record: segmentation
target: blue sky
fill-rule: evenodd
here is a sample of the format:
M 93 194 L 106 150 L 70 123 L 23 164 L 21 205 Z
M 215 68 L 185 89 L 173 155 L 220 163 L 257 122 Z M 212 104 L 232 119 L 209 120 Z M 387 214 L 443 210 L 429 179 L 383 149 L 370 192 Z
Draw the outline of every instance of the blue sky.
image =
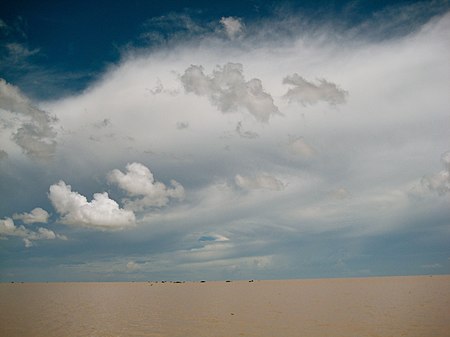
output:
M 450 140 L 449 88 L 450 20 L 449 1 L 403 2 L 336 1 L 308 2 L 201 1 L 153 2 L 68 2 L 63 5 L 52 1 L 42 4 L 23 2 L 1 3 L 0 20 L 0 281 L 65 281 L 265 279 L 431 274 L 450 273 Z

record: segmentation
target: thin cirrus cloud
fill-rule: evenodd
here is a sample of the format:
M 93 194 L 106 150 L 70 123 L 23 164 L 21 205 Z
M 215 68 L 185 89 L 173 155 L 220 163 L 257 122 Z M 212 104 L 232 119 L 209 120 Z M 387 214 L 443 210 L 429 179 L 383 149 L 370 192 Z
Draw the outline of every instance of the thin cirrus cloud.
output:
M 271 175 L 267 174 L 260 174 L 253 176 L 243 176 L 239 174 L 235 176 L 235 181 L 236 185 L 243 189 L 249 190 L 260 189 L 265 189 L 270 190 L 279 191 L 283 190 L 285 186 L 283 182 L 275 177 Z
M 35 49 L 31 50 L 26 46 L 22 44 L 15 42 L 13 43 L 7 43 L 5 46 L 9 54 L 9 58 L 11 58 L 14 62 L 18 62 L 23 60 L 30 56 L 37 54 L 40 50 L 39 49 Z

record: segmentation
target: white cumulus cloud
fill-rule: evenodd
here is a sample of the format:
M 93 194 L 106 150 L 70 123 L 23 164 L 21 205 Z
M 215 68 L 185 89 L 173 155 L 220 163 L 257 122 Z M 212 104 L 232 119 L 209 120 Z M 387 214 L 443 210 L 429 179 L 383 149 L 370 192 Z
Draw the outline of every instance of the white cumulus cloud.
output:
M 139 163 L 131 163 L 126 166 L 126 173 L 121 172 L 120 170 L 116 169 L 109 173 L 108 180 L 112 183 L 116 184 L 134 199 L 128 198 L 124 199 L 124 201 L 126 208 L 136 210 L 142 210 L 148 207 L 161 207 L 167 205 L 169 201 L 169 198 L 178 199 L 184 199 L 185 193 L 183 186 L 175 180 L 171 180 L 171 189 L 164 184 L 155 180 L 151 171 L 145 166 Z
M 26 224 L 39 223 L 44 223 L 48 222 L 49 215 L 48 212 L 41 208 L 35 208 L 29 213 L 14 214 L 13 217 L 14 220 L 20 220 L 24 223 Z
M 50 186 L 49 198 L 57 212 L 61 215 L 60 221 L 65 224 L 95 228 L 105 230 L 110 230 L 121 229 L 135 224 L 135 214 L 130 210 L 121 209 L 116 201 L 110 199 L 107 193 L 95 193 L 92 201 L 88 202 L 85 196 L 71 190 L 71 185 L 66 185 L 64 181 L 60 181 L 56 184 Z
M 279 113 L 278 109 L 275 105 L 272 96 L 268 93 L 264 91 L 261 80 L 256 78 L 246 81 L 243 72 L 243 65 L 238 63 L 227 63 L 222 67 L 218 65 L 211 75 L 205 75 L 204 70 L 202 66 L 192 65 L 186 69 L 184 73 L 180 78 L 186 92 L 208 97 L 212 104 L 216 106 L 223 113 L 236 111 L 240 108 L 244 108 L 255 117 L 258 121 L 267 122 L 272 115 Z
M 0 219 L 0 237 L 19 237 L 23 239 L 26 248 L 33 246 L 33 241 L 42 240 L 52 240 L 56 239 L 67 240 L 66 236 L 58 234 L 46 228 L 40 227 L 35 231 L 28 229 L 22 225 L 18 226 L 15 225 L 13 219 L 10 218 Z

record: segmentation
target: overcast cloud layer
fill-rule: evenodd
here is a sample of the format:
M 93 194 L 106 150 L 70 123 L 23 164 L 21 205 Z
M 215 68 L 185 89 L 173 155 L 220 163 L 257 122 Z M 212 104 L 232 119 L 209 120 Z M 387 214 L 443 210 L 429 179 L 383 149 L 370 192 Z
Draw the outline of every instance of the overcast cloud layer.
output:
M 32 102 L 13 84 L 0 80 L 0 235 L 4 260 L 0 279 L 44 280 L 46 268 L 53 271 L 48 278 L 80 280 L 272 278 L 441 273 L 450 273 L 450 77 L 450 14 L 444 11 L 406 33 L 375 37 L 363 33 L 367 26 L 383 31 L 391 23 L 383 18 L 347 30 L 332 22 L 308 26 L 295 25 L 296 16 L 287 16 L 276 24 L 270 19 L 248 23 L 237 17 L 218 17 L 209 31 L 188 30 L 187 38 L 150 49 L 129 47 L 120 62 L 109 69 L 82 93 L 50 101 Z M 413 15 L 422 8 L 411 6 L 407 15 Z M 31 265 L 34 259 L 43 265 Z M 34 258 L 26 259 L 31 250 Z

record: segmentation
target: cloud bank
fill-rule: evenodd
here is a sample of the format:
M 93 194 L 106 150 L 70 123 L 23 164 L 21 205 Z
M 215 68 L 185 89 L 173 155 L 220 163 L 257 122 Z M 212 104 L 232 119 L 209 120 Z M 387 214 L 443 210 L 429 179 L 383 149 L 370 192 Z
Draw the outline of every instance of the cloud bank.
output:
M 424 24 L 391 36 L 367 36 L 355 30 L 343 31 L 332 22 L 322 27 L 304 27 L 300 17 L 286 17 L 278 22 L 245 22 L 245 31 L 224 35 L 225 23 L 217 21 L 212 33 L 193 33 L 199 27 L 187 19 L 180 23 L 186 28 L 192 23 L 192 30 L 183 41 L 177 39 L 163 47 L 131 52 L 82 93 L 30 106 L 47 116 L 56 115 L 54 123 L 42 116 L 48 127 L 58 131 L 58 144 L 46 165 L 36 163 L 14 149 L 24 150 L 11 140 L 27 114 L 13 112 L 10 104 L 1 110 L 3 119 L 2 150 L 8 153 L 0 160 L 0 190 L 9 192 L 0 201 L 4 218 L 16 213 L 17 221 L 36 221 L 37 212 L 17 214 L 17 205 L 39 205 L 47 209 L 45 193 L 50 185 L 49 199 L 60 219 L 46 218 L 50 222 L 70 224 L 65 230 L 86 242 L 87 252 L 79 252 L 77 258 L 90 262 L 76 270 L 106 277 L 116 267 L 130 275 L 136 269 L 142 277 L 198 277 L 205 274 L 212 278 L 257 276 L 268 277 L 346 276 L 397 273 L 399 264 L 407 274 L 417 272 L 422 265 L 439 263 L 445 273 L 448 251 L 449 187 L 448 132 L 449 14 L 442 13 Z M 91 201 L 64 182 L 70 182 L 78 190 L 109 191 L 95 194 Z M 420 197 L 411 198 L 409 191 L 415 186 L 421 187 Z M 443 168 L 437 159 L 442 154 Z M 166 22 L 154 20 L 154 26 Z

